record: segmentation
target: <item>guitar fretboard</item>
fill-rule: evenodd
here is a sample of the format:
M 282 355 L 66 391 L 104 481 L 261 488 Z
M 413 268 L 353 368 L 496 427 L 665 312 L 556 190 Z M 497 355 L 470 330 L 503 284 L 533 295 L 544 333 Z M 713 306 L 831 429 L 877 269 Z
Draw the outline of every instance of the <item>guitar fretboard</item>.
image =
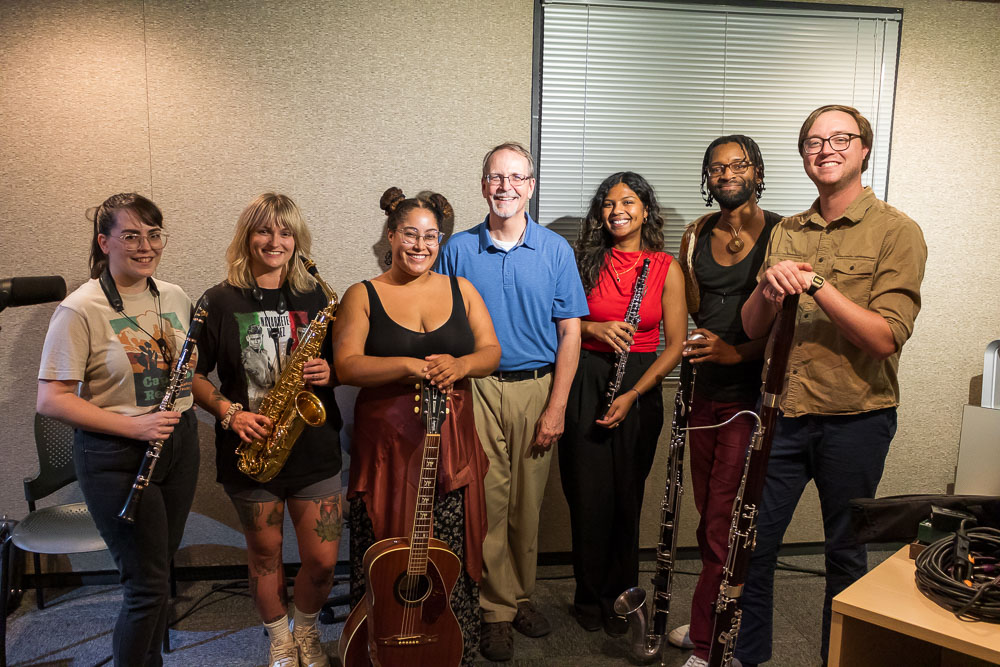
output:
M 428 543 L 433 529 L 433 511 L 441 434 L 427 434 L 424 440 L 423 455 L 411 539 L 407 571 L 409 575 L 421 575 L 426 573 L 428 557 Z

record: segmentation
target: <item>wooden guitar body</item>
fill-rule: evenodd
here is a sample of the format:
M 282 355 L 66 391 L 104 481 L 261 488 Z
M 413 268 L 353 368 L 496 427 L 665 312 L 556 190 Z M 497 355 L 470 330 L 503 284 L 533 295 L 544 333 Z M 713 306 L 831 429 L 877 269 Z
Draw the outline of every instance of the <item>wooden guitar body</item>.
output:
M 363 561 L 367 584 L 365 598 L 352 611 L 347 620 L 340 640 L 339 653 L 343 667 L 446 667 L 460 665 L 463 652 L 463 639 L 460 625 L 450 606 L 451 593 L 462 569 L 461 562 L 442 540 L 428 539 L 426 575 L 407 575 L 411 554 L 409 538 L 396 537 L 377 542 L 366 551 Z

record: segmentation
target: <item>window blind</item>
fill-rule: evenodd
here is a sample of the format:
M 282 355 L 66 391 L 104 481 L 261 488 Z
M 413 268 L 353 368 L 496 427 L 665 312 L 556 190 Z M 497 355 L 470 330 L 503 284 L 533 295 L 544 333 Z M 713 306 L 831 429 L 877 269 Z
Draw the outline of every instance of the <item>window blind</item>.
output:
M 654 185 L 666 222 L 667 251 L 676 254 L 684 225 L 707 211 L 700 194 L 701 163 L 705 148 L 717 136 L 737 133 L 752 136 L 760 146 L 766 167 L 762 207 L 786 215 L 807 209 L 816 197 L 815 188 L 805 175 L 797 148 L 798 128 L 811 110 L 828 103 L 848 104 L 859 109 L 871 122 L 876 136 L 864 182 L 885 200 L 901 12 L 897 10 L 787 6 L 719 6 L 662 2 L 597 3 L 561 0 L 542 2 L 539 123 L 536 156 L 538 160 L 537 220 L 574 242 L 591 197 L 604 177 L 621 170 L 637 171 Z

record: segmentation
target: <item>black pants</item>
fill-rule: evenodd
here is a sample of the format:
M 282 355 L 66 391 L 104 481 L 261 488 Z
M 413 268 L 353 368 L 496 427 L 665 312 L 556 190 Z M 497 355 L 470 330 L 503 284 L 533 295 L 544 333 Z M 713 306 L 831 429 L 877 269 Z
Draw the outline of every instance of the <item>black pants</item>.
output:
M 89 510 L 118 568 L 123 589 L 123 602 L 114 630 L 113 647 L 114 665 L 156 667 L 163 664 L 160 648 L 168 617 L 169 585 L 169 564 L 180 543 L 195 491 L 199 467 L 199 452 L 196 417 L 189 409 L 182 417 L 169 440 L 165 443 L 151 482 L 143 493 L 134 526 L 117 519 L 136 476 L 147 448 L 147 443 L 93 432 L 77 430 L 74 441 L 74 461 L 80 485 Z
M 611 616 L 614 599 L 627 588 L 637 585 L 639 526 L 645 480 L 650 470 L 664 419 L 662 394 L 659 385 L 640 397 L 618 428 L 607 429 L 594 423 L 605 411 L 607 386 L 614 367 L 614 355 L 582 350 L 579 366 L 569 395 L 564 432 L 559 444 L 559 461 L 562 486 L 570 508 L 574 572 L 576 587 L 574 602 L 579 613 L 596 618 Z M 630 353 L 620 392 L 628 391 L 657 357 L 656 353 Z

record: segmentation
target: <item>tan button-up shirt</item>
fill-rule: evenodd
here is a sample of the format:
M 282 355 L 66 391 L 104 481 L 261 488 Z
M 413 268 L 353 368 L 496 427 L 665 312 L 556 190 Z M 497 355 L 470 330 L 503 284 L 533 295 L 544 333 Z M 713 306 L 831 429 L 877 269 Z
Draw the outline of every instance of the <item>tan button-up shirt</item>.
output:
M 895 406 L 899 404 L 898 365 L 901 348 L 911 334 L 921 304 L 920 287 L 928 252 L 919 226 L 902 212 L 877 199 L 870 187 L 865 189 L 838 220 L 827 222 L 819 212 L 819 200 L 806 212 L 783 219 L 772 232 L 759 280 L 765 269 L 783 260 L 806 262 L 849 300 L 885 318 L 896 342 L 896 352 L 884 360 L 877 360 L 850 342 L 809 295 L 801 294 L 788 369 L 788 384 L 779 404 L 785 416 L 854 414 Z

